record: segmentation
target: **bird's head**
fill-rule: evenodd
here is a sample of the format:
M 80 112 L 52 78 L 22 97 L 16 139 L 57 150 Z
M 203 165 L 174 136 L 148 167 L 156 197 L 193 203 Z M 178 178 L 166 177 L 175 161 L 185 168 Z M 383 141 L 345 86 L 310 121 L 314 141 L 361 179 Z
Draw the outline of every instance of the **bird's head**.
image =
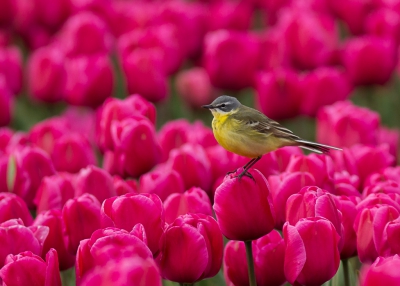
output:
M 214 100 L 211 104 L 207 105 L 203 105 L 202 107 L 208 109 L 212 112 L 214 116 L 218 116 L 228 114 L 236 111 L 241 105 L 241 104 L 236 98 L 229 96 L 223 95 Z

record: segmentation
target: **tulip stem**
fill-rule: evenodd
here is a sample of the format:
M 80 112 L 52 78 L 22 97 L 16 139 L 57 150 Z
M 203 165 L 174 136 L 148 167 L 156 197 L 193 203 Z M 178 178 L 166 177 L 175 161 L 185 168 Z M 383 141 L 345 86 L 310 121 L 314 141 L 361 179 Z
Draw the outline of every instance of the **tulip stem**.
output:
M 254 264 L 253 254 L 252 249 L 252 242 L 250 239 L 249 241 L 245 241 L 246 253 L 248 268 L 249 282 L 249 286 L 257 286 L 256 281 L 255 271 Z
M 344 285 L 346 286 L 350 286 L 349 272 L 348 265 L 348 259 L 344 259 L 342 260 L 343 266 L 344 281 Z
M 180 286 L 192 286 L 195 284 L 193 283 L 179 283 Z

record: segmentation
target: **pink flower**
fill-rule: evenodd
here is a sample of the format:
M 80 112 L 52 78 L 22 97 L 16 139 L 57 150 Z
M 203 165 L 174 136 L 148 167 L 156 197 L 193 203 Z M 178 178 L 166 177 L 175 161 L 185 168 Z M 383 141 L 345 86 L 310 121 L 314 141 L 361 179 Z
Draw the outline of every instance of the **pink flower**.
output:
M 25 225 L 31 225 L 33 221 L 32 217 L 29 211 L 25 202 L 21 198 L 14 194 L 5 192 L 1 192 L 0 195 L 0 223 L 4 222 L 11 219 L 21 219 Z
M 50 249 L 46 256 L 46 262 L 40 257 L 29 251 L 22 252 L 16 255 L 10 255 L 6 258 L 4 267 L 0 271 L 0 277 L 4 284 L 16 286 L 31 285 L 45 286 L 48 285 L 61 286 L 61 279 L 59 271 L 57 252 L 53 249 Z
M 37 226 L 25 227 L 21 219 L 11 219 L 0 224 L 0 238 L 2 242 L 2 246 L 0 250 L 0 269 L 6 263 L 5 260 L 8 254 L 12 254 L 16 255 L 17 254 L 24 251 L 29 251 L 39 256 L 42 252 L 43 244 L 49 232 L 49 228 L 46 226 Z
M 52 249 L 54 249 L 57 251 L 59 262 L 59 266 L 60 270 L 64 270 L 72 267 L 75 263 L 75 255 L 70 254 L 67 249 L 64 243 L 64 225 L 62 219 L 62 215 L 61 210 L 51 210 L 40 213 L 35 219 L 33 225 L 38 227 L 43 226 L 48 226 L 49 230 L 48 236 L 44 242 L 42 251 L 41 256 L 45 257 L 46 253 Z
M 372 13 L 366 18 L 365 25 L 365 29 L 368 34 L 372 35 L 391 40 L 398 44 L 400 40 L 400 35 L 399 37 L 400 29 L 400 15 L 396 12 L 391 9 L 385 8 L 381 8 L 381 9 L 370 12 Z
M 286 280 L 284 273 L 285 242 L 278 231 L 274 230 L 268 234 L 252 242 L 252 246 L 255 266 L 257 285 L 261 286 L 274 285 L 282 285 Z M 231 282 L 227 284 L 231 286 L 248 285 L 248 276 L 245 249 L 244 243 L 241 241 L 230 241 L 225 245 L 224 256 L 224 272 L 225 280 Z
M 394 43 L 390 40 L 380 38 L 372 36 L 362 36 L 364 37 L 353 38 L 347 41 L 342 56 L 342 62 L 348 73 L 350 79 L 354 85 L 361 85 L 378 84 L 383 85 L 389 81 L 395 68 L 397 60 L 397 52 Z
M 100 203 L 92 194 L 84 194 L 79 197 L 67 201 L 62 210 L 62 217 L 65 228 L 65 233 L 67 237 L 67 248 L 70 253 L 75 253 L 78 248 L 80 241 L 90 237 L 94 231 L 101 227 Z
M 283 37 L 285 36 L 281 28 L 281 27 L 274 26 L 265 31 L 262 31 L 260 35 L 259 34 L 261 48 L 260 57 L 260 66 L 262 70 L 269 71 L 276 69 L 283 68 L 290 68 L 290 61 L 289 46 Z
M 249 173 L 253 176 L 254 180 L 246 176 L 240 179 L 233 177 L 243 170 L 242 168 L 235 173 L 226 176 L 222 184 L 216 189 L 213 208 L 215 212 L 218 223 L 224 236 L 229 239 L 240 240 L 244 241 L 257 239 L 271 231 L 275 224 L 275 212 L 269 192 L 268 182 L 258 170 L 251 170 Z
M 66 122 L 59 117 L 51 117 L 40 122 L 36 124 L 30 129 L 29 134 L 29 140 L 36 146 L 44 150 L 49 156 L 53 153 L 55 142 L 65 134 L 71 133 L 67 126 Z
M 259 44 L 254 36 L 248 33 L 222 30 L 207 33 L 205 40 L 204 65 L 210 77 L 211 83 L 215 86 L 219 88 L 236 90 L 252 86 L 254 77 L 258 63 Z
M 4 76 L 0 74 L 0 126 L 4 126 L 8 125 L 11 121 L 11 119 L 13 112 L 13 100 L 11 92 L 8 87 Z
M 394 286 L 400 284 L 400 275 L 398 271 L 400 264 L 400 259 L 398 255 L 395 255 L 387 258 L 382 257 L 378 257 L 371 265 L 364 265 L 361 270 L 360 279 L 360 286 L 373 286 L 381 284 L 384 285 L 392 285 Z
M 215 276 L 221 268 L 223 249 L 223 237 L 216 221 L 210 216 L 202 214 L 187 214 L 179 217 L 171 224 L 166 228 L 160 239 L 160 254 L 157 259 L 162 277 L 169 280 L 182 283 L 192 283 L 207 278 Z
M 246 2 L 227 2 L 221 1 L 210 5 L 210 11 L 208 25 L 208 29 L 212 31 L 221 29 L 234 30 L 241 30 L 245 31 L 249 29 L 251 23 L 253 11 L 252 7 Z
M 338 269 L 340 261 L 338 246 L 340 238 L 333 224 L 329 221 L 320 217 L 300 219 L 294 226 L 286 222 L 283 228 L 283 235 L 285 240 L 286 248 L 284 264 L 284 270 L 286 278 L 291 284 L 296 283 L 310 285 L 320 285 L 329 280 L 334 276 Z
M 158 196 L 151 194 L 126 194 L 121 196 L 108 199 L 103 202 L 102 211 L 103 226 L 112 226 L 130 231 L 138 223 L 142 224 L 145 229 L 149 248 L 155 256 L 159 250 L 159 240 L 162 234 L 165 223 L 164 210 L 162 203 Z
M 17 94 L 21 91 L 23 83 L 22 59 L 22 55 L 20 51 L 17 47 L 12 46 L 5 48 L 0 48 L 0 75 L 4 76 L 7 85 L 9 89 L 13 94 Z
M 199 188 L 194 187 L 183 193 L 174 193 L 167 197 L 167 198 L 164 202 L 165 215 L 165 219 L 166 223 L 172 223 L 178 216 L 191 213 L 200 213 L 212 216 L 213 212 L 210 200 L 205 191 Z

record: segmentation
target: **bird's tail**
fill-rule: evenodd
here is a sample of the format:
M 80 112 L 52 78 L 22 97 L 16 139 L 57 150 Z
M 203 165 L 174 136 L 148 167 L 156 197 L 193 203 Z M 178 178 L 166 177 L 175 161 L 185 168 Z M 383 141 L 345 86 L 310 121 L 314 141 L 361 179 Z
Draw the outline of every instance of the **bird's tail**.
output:
M 327 153 L 332 149 L 333 150 L 337 150 L 341 151 L 343 149 L 335 147 L 318 143 L 308 141 L 304 140 L 296 140 L 296 141 L 298 144 L 298 146 L 304 149 L 306 149 L 320 154 Z

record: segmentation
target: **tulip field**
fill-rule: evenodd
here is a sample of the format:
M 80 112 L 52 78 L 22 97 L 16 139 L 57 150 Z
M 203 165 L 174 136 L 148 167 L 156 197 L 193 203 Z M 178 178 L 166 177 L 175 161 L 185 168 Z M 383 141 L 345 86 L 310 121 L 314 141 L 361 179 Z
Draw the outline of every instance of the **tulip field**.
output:
M 277 286 L 281 285 L 328 286 L 400 286 L 400 49 L 400 0 L 50 0 L 0 0 L 0 286 L 137 286 L 225 286 Z M 257 109 L 304 139 L 341 148 L 325 154 L 312 153 L 293 146 L 281 148 L 266 154 L 249 171 L 248 176 L 238 177 L 249 159 L 227 151 L 213 137 L 211 112 L 202 108 L 223 94 L 236 97 L 244 104 Z

